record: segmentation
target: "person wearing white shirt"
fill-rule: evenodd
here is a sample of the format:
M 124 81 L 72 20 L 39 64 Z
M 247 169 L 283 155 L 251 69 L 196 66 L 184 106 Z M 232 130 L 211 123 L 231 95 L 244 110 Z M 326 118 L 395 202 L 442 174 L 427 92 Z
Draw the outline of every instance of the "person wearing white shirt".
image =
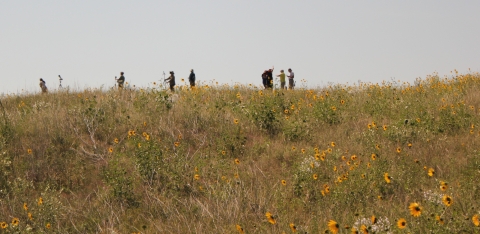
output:
M 288 69 L 289 75 L 287 76 L 289 79 L 289 89 L 293 90 L 291 89 L 293 89 L 295 85 L 294 84 L 294 73 L 291 68 Z

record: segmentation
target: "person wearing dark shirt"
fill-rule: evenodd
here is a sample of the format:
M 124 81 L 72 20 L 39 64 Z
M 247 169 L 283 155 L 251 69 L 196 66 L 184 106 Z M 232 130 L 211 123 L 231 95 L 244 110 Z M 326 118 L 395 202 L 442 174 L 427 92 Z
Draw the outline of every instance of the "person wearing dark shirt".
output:
M 172 71 L 170 71 L 170 76 L 166 79 L 164 80 L 167 81 L 168 81 L 170 86 L 170 89 L 173 93 L 174 91 L 174 86 L 176 85 L 175 80 L 174 72 Z
M 189 78 L 190 86 L 193 87 L 195 86 L 195 81 L 196 79 L 195 74 L 193 69 L 191 69 L 191 74 L 190 72 Z
M 119 89 L 123 89 L 125 81 L 124 72 L 122 72 L 121 71 L 120 76 L 117 80 L 117 77 L 116 79 L 118 86 Z

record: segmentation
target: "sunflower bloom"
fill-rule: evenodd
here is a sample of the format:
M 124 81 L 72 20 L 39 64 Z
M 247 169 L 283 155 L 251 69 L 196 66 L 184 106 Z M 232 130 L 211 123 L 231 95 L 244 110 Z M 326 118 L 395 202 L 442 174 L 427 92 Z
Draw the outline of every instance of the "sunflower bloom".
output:
M 353 227 L 351 230 L 351 234 L 358 234 L 359 233 L 357 229 Z
M 360 227 L 360 228 L 363 234 L 368 234 L 368 230 L 367 226 L 363 225 Z
M 266 213 L 265 217 L 266 216 L 269 223 L 274 224 L 276 223 L 276 221 L 273 216 L 270 212 L 266 212 Z
M 33 217 L 31 213 L 29 211 L 27 215 L 29 219 L 29 220 L 33 220 Z
M 281 180 L 281 184 L 284 186 L 286 186 L 287 183 L 286 180 Z
M 243 229 L 240 225 L 239 226 L 237 223 L 236 228 L 240 234 L 244 234 L 245 233 Z
M 428 170 L 428 174 L 427 172 L 428 176 L 433 177 L 435 173 L 435 170 L 433 168 L 429 168 Z
M 401 148 L 399 147 L 397 147 L 396 150 L 397 153 L 401 153 Z
M 410 214 L 415 217 L 419 217 L 421 215 L 422 209 L 418 203 L 411 203 L 409 206 Z
M 41 196 L 38 200 L 37 204 L 40 205 L 44 204 L 43 203 L 43 199 Z
M 238 124 L 239 122 L 239 120 L 238 119 L 234 119 L 234 124 Z
M 9 225 L 5 222 L 1 222 L 0 225 L 0 226 L 2 229 L 6 229 L 8 226 Z
M 313 176 L 312 176 L 314 180 L 317 180 L 318 179 L 318 175 L 317 174 L 313 174 Z
M 383 125 L 382 127 L 385 132 L 387 129 L 387 125 Z
M 50 229 L 51 228 L 51 224 L 49 223 L 47 223 L 46 226 L 47 229 Z
M 387 183 L 391 183 L 391 177 L 387 174 L 389 173 L 384 173 L 384 178 Z
M 331 219 L 328 223 L 328 227 L 331 232 L 335 234 L 338 233 L 339 229 L 339 225 L 336 221 L 332 220 Z
M 27 203 L 24 203 L 23 205 L 23 209 L 26 211 L 28 211 L 28 207 Z
M 27 152 L 28 154 L 32 154 L 32 150 L 30 149 L 28 149 Z
M 195 180 L 199 180 L 200 179 L 200 175 L 196 174 L 195 173 L 194 178 Z
M 473 215 L 472 220 L 473 224 L 478 227 L 479 225 L 480 227 L 480 216 L 478 214 L 474 214 L 476 215 Z
M 19 222 L 19 219 L 17 218 L 13 218 L 11 223 L 13 227 L 14 226 L 18 226 Z
M 376 160 L 377 156 L 374 152 L 371 156 L 372 161 L 373 160 Z
M 441 181 L 440 184 L 440 190 L 442 191 L 446 191 L 448 188 L 448 183 L 447 183 L 443 181 Z
M 290 223 L 289 226 L 294 234 L 297 230 L 295 229 L 297 229 L 295 225 L 293 224 L 295 223 Z
M 335 147 L 336 146 L 335 142 L 332 142 L 330 143 L 331 147 Z
M 119 139 L 117 138 L 115 138 L 114 141 L 114 143 L 118 144 L 119 143 Z
M 436 215 L 435 218 L 435 220 L 441 225 L 445 224 L 444 223 L 444 219 L 442 218 L 438 215 Z
M 238 164 L 236 165 L 240 164 L 240 160 L 238 158 L 234 160 L 235 164 Z
M 453 200 L 450 196 L 446 195 L 444 195 L 442 199 L 442 202 L 448 207 L 452 205 L 453 201 Z
M 373 215 L 371 218 L 371 221 L 372 225 L 376 223 L 377 222 L 377 218 Z
M 111 147 L 109 147 L 108 152 L 111 153 L 113 152 L 113 148 Z
M 400 218 L 397 222 L 397 226 L 399 229 L 403 229 L 407 227 L 406 226 L 407 224 L 405 219 L 404 218 Z

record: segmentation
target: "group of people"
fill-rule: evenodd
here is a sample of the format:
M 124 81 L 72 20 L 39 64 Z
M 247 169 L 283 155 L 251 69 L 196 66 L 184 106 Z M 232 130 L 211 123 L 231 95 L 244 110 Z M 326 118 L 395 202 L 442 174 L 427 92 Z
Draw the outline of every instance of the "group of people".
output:
M 293 89 L 295 85 L 294 78 L 294 73 L 290 67 L 288 70 L 289 74 L 287 77 L 283 70 L 280 70 L 280 74 L 276 76 L 280 78 L 280 81 L 281 89 L 287 89 L 286 84 L 286 76 L 289 80 L 289 84 L 288 89 Z M 270 68 L 272 69 L 265 70 L 262 74 L 262 82 L 264 86 L 265 89 L 272 89 L 273 87 L 273 73 L 274 67 Z
M 280 78 L 281 89 L 287 89 L 286 84 L 286 76 L 289 80 L 289 89 L 293 89 L 295 85 L 294 78 L 294 74 L 291 68 L 288 69 L 289 74 L 287 77 L 283 70 L 280 70 L 280 74 L 276 76 Z M 274 67 L 270 68 L 272 69 L 265 70 L 262 76 L 262 81 L 265 89 L 273 88 L 273 73 Z M 169 84 L 170 89 L 173 93 L 176 83 L 175 82 L 175 76 L 173 71 L 170 71 L 170 76 L 163 81 L 170 83 Z M 124 72 L 120 72 L 120 77 L 115 76 L 115 80 L 118 86 L 118 89 L 124 89 L 125 79 Z M 191 69 L 190 74 L 188 79 L 191 87 L 195 87 L 196 76 L 193 69 Z M 40 86 L 43 94 L 48 92 L 48 90 L 45 81 L 40 77 Z M 60 83 L 62 79 L 63 80 L 59 74 Z
M 176 84 L 175 80 L 175 76 L 173 71 L 169 71 L 170 75 L 168 78 L 164 79 L 164 81 L 169 83 L 170 90 L 173 92 Z M 119 89 L 123 89 L 125 81 L 124 72 L 121 72 L 119 78 L 115 77 L 116 83 L 117 81 L 118 87 Z M 194 87 L 195 85 L 196 77 L 193 69 L 191 69 L 189 77 L 189 82 L 191 87 Z

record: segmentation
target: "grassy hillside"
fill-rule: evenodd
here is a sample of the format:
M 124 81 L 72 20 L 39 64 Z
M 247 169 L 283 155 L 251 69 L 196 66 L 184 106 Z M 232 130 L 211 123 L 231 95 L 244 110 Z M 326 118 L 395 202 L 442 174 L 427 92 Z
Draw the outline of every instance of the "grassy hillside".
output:
M 480 74 L 455 75 L 450 78 L 428 77 L 416 85 L 401 83 L 365 84 L 358 86 L 334 86 L 319 90 L 300 89 L 282 92 L 239 86 L 202 86 L 193 90 L 180 86 L 174 95 L 156 86 L 146 90 L 60 92 L 43 95 L 6 96 L 1 99 L 0 116 L 0 233 L 23 233 L 29 231 L 38 233 L 173 233 L 310 233 L 366 231 L 372 233 L 480 233 L 478 224 L 480 189 Z

